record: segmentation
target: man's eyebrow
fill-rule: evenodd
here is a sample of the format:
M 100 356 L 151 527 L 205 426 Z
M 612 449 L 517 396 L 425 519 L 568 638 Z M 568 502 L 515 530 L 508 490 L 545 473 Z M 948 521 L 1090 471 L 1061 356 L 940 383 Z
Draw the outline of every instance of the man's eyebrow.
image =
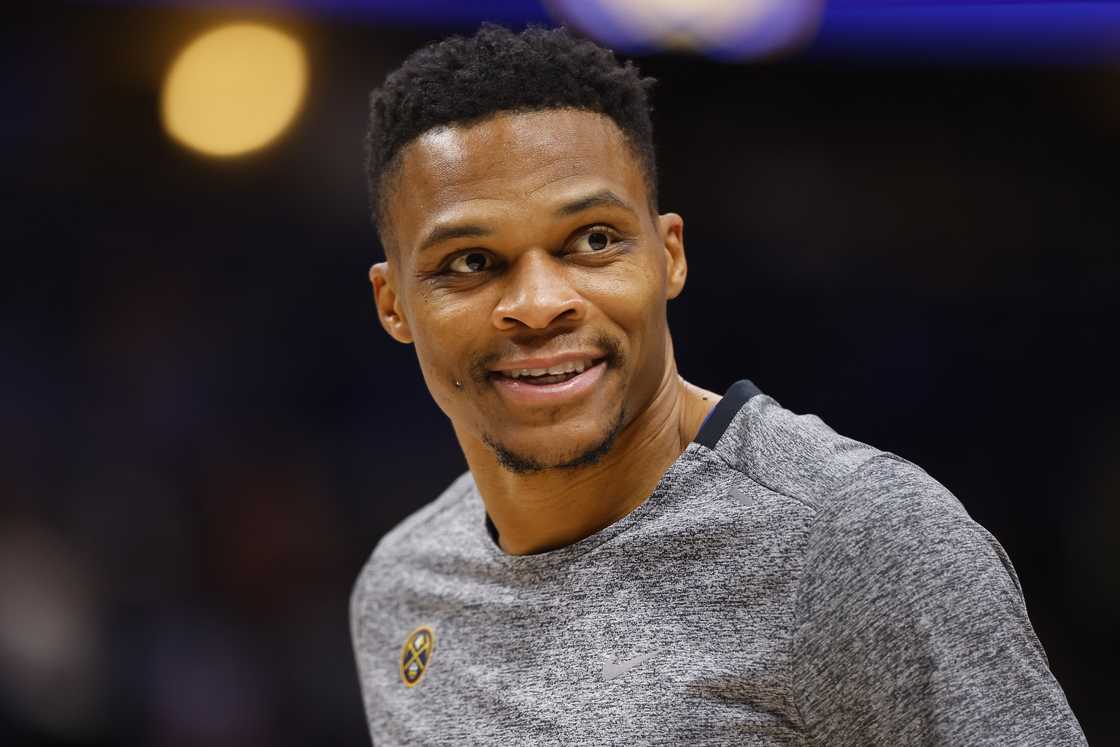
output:
M 637 215 L 636 211 L 623 199 L 609 189 L 580 198 L 560 206 L 553 212 L 558 216 L 570 216 L 592 208 L 601 207 L 616 207 Z M 454 239 L 490 236 L 494 232 L 486 227 L 473 224 L 446 224 L 436 226 L 420 243 L 417 253 L 443 242 Z
M 445 224 L 436 226 L 424 239 L 416 252 L 422 252 L 435 245 L 452 239 L 488 236 L 492 234 L 491 230 L 481 226 L 470 224 Z
M 621 208 L 637 215 L 636 211 L 623 199 L 610 190 L 605 190 L 583 197 L 563 205 L 556 209 L 555 214 L 559 216 L 569 216 L 595 207 L 614 207 Z

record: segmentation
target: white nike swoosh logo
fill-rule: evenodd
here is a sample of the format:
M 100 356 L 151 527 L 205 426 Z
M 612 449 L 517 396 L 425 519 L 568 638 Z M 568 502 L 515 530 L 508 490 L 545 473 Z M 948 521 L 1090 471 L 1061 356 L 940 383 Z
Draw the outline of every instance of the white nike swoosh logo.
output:
M 731 488 L 729 495 L 737 502 L 741 505 L 748 507 L 753 507 L 757 504 L 755 500 L 736 488 Z
M 605 663 L 602 670 L 602 675 L 604 680 L 610 680 L 622 675 L 661 652 L 656 650 L 619 663 Z

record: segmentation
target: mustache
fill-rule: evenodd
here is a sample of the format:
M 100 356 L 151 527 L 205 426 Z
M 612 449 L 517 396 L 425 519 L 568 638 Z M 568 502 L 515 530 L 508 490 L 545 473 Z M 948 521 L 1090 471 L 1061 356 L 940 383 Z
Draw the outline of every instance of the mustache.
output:
M 501 350 L 485 353 L 473 358 L 468 367 L 472 379 L 478 382 L 484 382 L 489 379 L 491 367 L 498 361 L 504 358 L 525 357 L 533 355 L 559 355 L 567 352 L 591 350 L 596 351 L 596 357 L 603 357 L 608 368 L 616 368 L 622 366 L 625 360 L 620 339 L 601 331 L 596 335 L 581 341 L 569 334 L 562 334 L 549 338 L 542 338 L 537 346 L 507 345 Z M 570 338 L 570 343 L 564 340 Z

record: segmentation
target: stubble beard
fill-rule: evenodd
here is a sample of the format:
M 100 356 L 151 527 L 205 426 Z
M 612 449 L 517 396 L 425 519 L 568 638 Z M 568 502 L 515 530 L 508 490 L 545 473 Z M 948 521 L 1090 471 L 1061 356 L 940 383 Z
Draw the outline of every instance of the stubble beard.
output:
M 500 465 L 512 473 L 521 475 L 537 473 L 552 469 L 561 470 L 572 470 L 596 464 L 612 449 L 625 424 L 625 408 L 622 404 L 606 435 L 595 445 L 570 458 L 554 463 L 546 463 L 531 455 L 521 453 L 499 441 L 489 434 L 483 434 L 483 441 L 494 453 Z M 606 353 L 604 363 L 608 370 L 622 368 L 625 362 L 620 341 L 608 335 L 600 334 L 594 340 L 593 347 Z M 492 355 L 479 359 L 472 367 L 472 378 L 481 385 L 488 385 L 489 365 L 498 356 Z
M 625 407 L 620 406 L 617 416 L 612 423 L 606 435 L 596 445 L 584 450 L 575 456 L 556 463 L 546 463 L 530 455 L 522 454 L 500 443 L 488 434 L 483 436 L 483 440 L 493 451 L 500 466 L 512 473 L 520 475 L 539 473 L 549 469 L 562 470 L 573 470 L 596 464 L 611 450 L 623 428 L 625 421 Z

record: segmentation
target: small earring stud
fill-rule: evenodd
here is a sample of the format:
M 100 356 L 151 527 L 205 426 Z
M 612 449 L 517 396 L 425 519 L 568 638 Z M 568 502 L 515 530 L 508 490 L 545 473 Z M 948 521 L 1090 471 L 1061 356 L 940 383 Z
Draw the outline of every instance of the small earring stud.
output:
M 456 387 L 461 389 L 463 385 L 461 381 L 457 379 L 454 381 Z

